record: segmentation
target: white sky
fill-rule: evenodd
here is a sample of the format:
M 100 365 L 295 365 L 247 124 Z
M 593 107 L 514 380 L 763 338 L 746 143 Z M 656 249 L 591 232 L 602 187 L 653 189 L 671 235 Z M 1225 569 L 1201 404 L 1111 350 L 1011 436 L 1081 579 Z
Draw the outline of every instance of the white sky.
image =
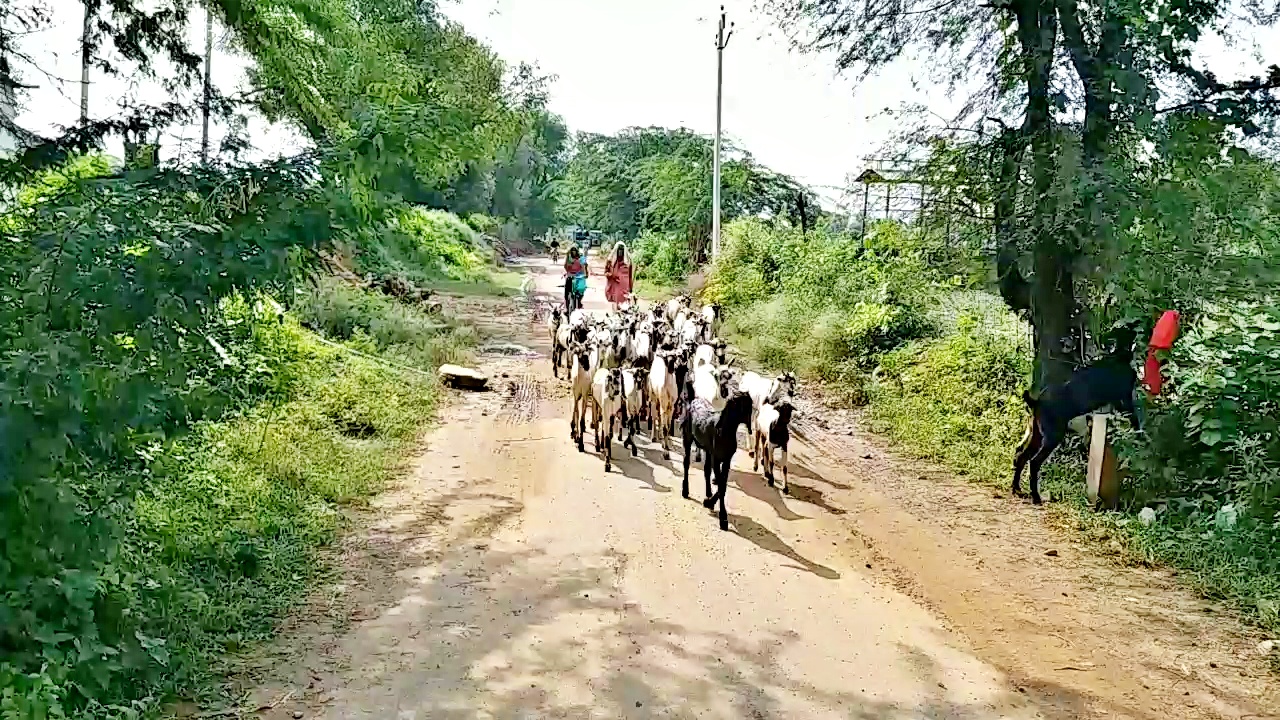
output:
M 861 172 L 899 126 L 883 111 L 919 102 L 949 118 L 966 98 L 948 96 L 944 87 L 929 87 L 918 62 L 902 61 L 860 84 L 836 74 L 832 56 L 795 53 L 768 17 L 752 10 L 753 0 L 446 0 L 445 12 L 511 62 L 528 61 L 558 78 L 551 91 L 551 108 L 565 118 L 572 130 L 612 133 L 629 126 L 687 127 L 708 135 L 714 131 L 716 58 L 714 39 L 721 4 L 737 27 L 725 55 L 724 132 L 771 169 L 795 176 L 829 198 L 837 194 L 830 187 L 845 187 L 845 176 Z M 1273 30 L 1248 35 L 1229 49 L 1217 36 L 1206 37 L 1200 52 L 1224 78 L 1257 72 L 1262 61 L 1280 62 L 1280 32 Z
M 535 62 L 543 72 L 559 77 L 552 88 L 551 109 L 564 116 L 572 130 L 611 133 L 630 126 L 683 126 L 708 135 L 714 131 L 716 59 L 715 38 L 719 7 L 723 3 L 736 28 L 725 54 L 724 132 L 769 167 L 816 186 L 843 186 L 846 173 L 861 171 L 864 156 L 880 147 L 894 127 L 880 112 L 908 101 L 934 100 L 934 104 L 947 104 L 944 96 L 931 97 L 912 91 L 908 72 L 897 67 L 855 89 L 851 79 L 835 77 L 832 58 L 795 54 L 767 19 L 751 11 L 750 0 L 572 0 L 464 0 L 444 10 L 510 62 Z
M 611 133 L 629 126 L 683 126 L 709 135 L 714 129 L 715 73 L 715 25 L 721 0 L 444 0 L 443 10 L 512 64 L 525 60 L 558 77 L 551 89 L 551 108 L 565 118 L 572 130 Z M 843 186 L 846 175 L 859 172 L 897 127 L 883 110 L 921 101 L 945 115 L 956 103 L 937 88 L 930 93 L 912 88 L 910 62 L 891 68 L 856 87 L 851 78 L 836 77 L 831 57 L 795 54 L 767 18 L 752 11 L 753 0 L 723 0 L 737 27 L 725 55 L 724 132 L 770 168 L 795 176 L 831 198 L 830 186 Z M 74 0 L 52 0 L 55 26 L 23 42 L 53 78 L 32 74 L 26 79 L 42 86 L 30 94 L 18 122 L 40 133 L 75 122 L 78 115 L 80 4 Z M 1280 30 L 1257 34 L 1231 48 L 1210 37 L 1202 51 L 1225 78 L 1256 71 L 1261 62 L 1280 62 Z M 259 119 L 251 127 L 251 137 L 261 156 L 287 153 L 302 147 L 301 136 L 288 127 L 270 127 Z M 93 76 L 91 116 L 104 117 L 115 113 L 116 100 L 130 90 L 123 80 Z M 218 45 L 212 77 L 225 93 L 240 87 L 246 62 Z M 199 127 L 193 126 L 172 132 L 165 140 L 164 157 L 198 151 Z M 192 12 L 191 43 L 198 52 L 203 49 L 204 11 Z M 140 91 L 153 102 L 164 96 L 153 86 Z M 215 146 L 222 133 L 215 126 Z M 119 155 L 119 143 L 108 149 Z

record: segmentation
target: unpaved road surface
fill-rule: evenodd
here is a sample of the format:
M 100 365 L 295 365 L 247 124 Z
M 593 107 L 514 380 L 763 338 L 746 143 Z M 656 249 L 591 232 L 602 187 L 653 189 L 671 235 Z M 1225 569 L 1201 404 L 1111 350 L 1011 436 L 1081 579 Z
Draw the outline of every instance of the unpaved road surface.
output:
M 494 376 L 495 392 L 454 395 L 399 485 L 381 497 L 341 548 L 338 577 L 283 629 L 281 643 L 245 672 L 251 714 L 269 718 L 653 718 L 1048 719 L 1109 717 L 1141 719 L 1278 717 L 1275 684 L 1254 649 L 1258 639 L 1157 572 L 1118 568 L 1051 533 L 1030 506 L 890 457 L 872 442 L 811 417 L 801 424 L 806 443 L 793 454 L 791 498 L 767 487 L 740 451 L 728 495 L 732 532 L 722 532 L 702 505 L 701 467 L 691 468 L 691 501 L 680 498 L 679 451 L 666 463 L 651 443 L 635 459 L 615 444 L 615 469 L 606 475 L 599 455 L 577 452 L 569 440 L 567 384 L 551 379 L 544 332 L 521 303 L 457 299 L 450 310 L 480 320 L 489 334 L 538 352 L 525 356 L 496 345 L 481 365 Z M 559 298 L 558 274 L 543 261 L 525 263 L 539 291 Z M 587 308 L 604 308 L 598 288 L 591 288 Z

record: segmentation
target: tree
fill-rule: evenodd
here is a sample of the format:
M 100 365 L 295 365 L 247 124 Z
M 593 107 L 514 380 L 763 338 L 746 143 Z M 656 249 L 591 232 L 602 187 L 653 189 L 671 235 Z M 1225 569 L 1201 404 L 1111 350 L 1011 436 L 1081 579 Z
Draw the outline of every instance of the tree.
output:
M 1122 243 L 1112 230 L 1125 227 L 1132 205 L 1118 190 L 1134 172 L 1135 147 L 1157 113 L 1158 83 L 1171 78 L 1190 78 L 1200 97 L 1189 100 L 1198 110 L 1225 114 L 1245 128 L 1273 108 L 1271 75 L 1224 84 L 1189 66 L 1190 49 L 1208 25 L 1223 19 L 1227 3 L 1213 0 L 1158 5 L 1113 1 L 1086 4 L 1073 0 L 1001 0 L 987 4 L 910 0 L 887 8 L 848 0 L 772 0 L 768 4 L 803 49 L 836 51 L 838 66 L 868 74 L 919 46 L 927 47 L 939 63 L 932 68 L 955 84 L 973 67 L 984 67 L 986 79 L 960 119 L 994 116 L 999 133 L 993 144 L 991 191 L 996 271 L 1002 296 L 1012 309 L 1027 312 L 1036 332 L 1036 385 L 1063 380 L 1085 349 L 1087 315 L 1078 309 L 1078 269 L 1090 265 L 1085 259 L 1111 252 Z M 1219 102 L 1234 91 L 1237 102 Z M 1084 122 L 1072 123 L 1072 113 L 1078 111 Z
M 560 215 L 565 222 L 586 226 L 625 238 L 634 238 L 644 231 L 683 236 L 690 256 L 698 261 L 704 256 L 711 230 L 712 140 L 686 129 L 632 128 L 613 136 L 581 135 L 559 188 Z M 749 215 L 764 215 L 800 224 L 797 197 L 804 196 L 806 207 L 818 207 L 816 196 L 793 179 L 759 166 L 749 154 L 726 144 L 722 172 L 722 210 L 726 219 Z

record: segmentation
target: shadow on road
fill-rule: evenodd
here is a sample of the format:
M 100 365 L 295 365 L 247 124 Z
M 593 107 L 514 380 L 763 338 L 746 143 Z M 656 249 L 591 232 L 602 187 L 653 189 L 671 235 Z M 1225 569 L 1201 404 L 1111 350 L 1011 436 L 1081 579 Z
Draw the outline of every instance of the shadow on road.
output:
M 656 456 L 657 462 L 661 462 L 661 453 L 642 446 L 640 446 L 640 456 L 632 456 L 629 449 L 624 450 L 624 455 L 615 454 L 614 462 L 618 469 L 624 476 L 639 482 L 654 492 L 665 493 L 670 493 L 673 489 L 656 482 L 653 461 L 651 453 Z M 640 445 L 638 435 L 636 445 Z
M 310 637 L 324 659 L 307 665 L 292 701 L 265 713 L 264 718 L 291 717 L 294 708 L 310 706 L 322 717 L 427 717 L 443 720 L 543 717 L 605 717 L 638 719 L 678 717 L 781 718 L 800 705 L 830 716 L 864 720 L 914 720 L 918 718 L 993 720 L 1016 708 L 1035 707 L 1046 720 L 1071 720 L 1099 715 L 1093 700 L 1055 685 L 1034 686 L 1028 695 L 1006 690 L 998 696 L 971 700 L 947 689 L 943 663 L 918 647 L 900 643 L 895 664 L 908 669 L 916 688 L 859 687 L 856 682 L 835 691 L 795 676 L 784 656 L 797 650 L 794 632 L 777 631 L 745 640 L 720 618 L 696 617 L 682 623 L 652 616 L 617 592 L 623 560 L 609 555 L 566 558 L 535 549 L 505 549 L 489 544 L 488 531 L 518 509 L 510 504 L 447 535 L 444 555 L 424 554 L 416 539 L 430 527 L 406 528 L 405 536 L 364 549 L 376 563 L 357 563 L 369 576 L 345 578 L 360 590 L 359 604 L 368 612 L 354 625 L 340 624 Z M 739 535 L 824 577 L 839 577 L 835 572 L 802 557 L 752 520 L 736 515 L 731 517 Z M 436 506 L 433 518 L 451 516 L 449 501 Z M 280 657 L 277 669 L 301 666 Z M 852 637 L 831 639 L 836 643 L 861 641 Z
M 796 569 L 804 570 L 829 580 L 839 579 L 840 575 L 837 571 L 803 557 L 769 529 L 746 516 L 730 514 L 730 520 L 738 535 L 748 540 L 760 548 L 780 555 L 797 563 Z
M 769 505 L 781 520 L 790 521 L 809 519 L 808 517 L 797 513 L 788 507 L 779 489 L 775 487 L 770 487 L 762 476 L 757 474 L 731 470 L 730 475 L 730 482 L 735 485 L 745 494 Z

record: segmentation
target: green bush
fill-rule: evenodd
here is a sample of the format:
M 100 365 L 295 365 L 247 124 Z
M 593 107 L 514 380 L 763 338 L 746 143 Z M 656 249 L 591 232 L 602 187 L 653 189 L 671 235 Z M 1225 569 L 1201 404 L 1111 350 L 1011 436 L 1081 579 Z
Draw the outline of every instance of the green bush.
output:
M 880 355 L 910 341 L 931 334 L 932 323 L 920 308 L 926 295 L 918 279 L 890 284 L 900 271 L 884 267 L 884 257 L 866 250 L 858 238 L 843 234 L 829 235 L 816 231 L 805 236 L 795 229 L 776 229 L 761 220 L 737 220 L 726 228 L 724 249 L 712 268 L 702 298 L 725 306 L 728 327 L 745 351 L 769 367 L 792 369 L 806 376 L 838 384 L 845 403 L 862 404 L 867 398 L 867 380 Z
M 335 278 L 325 277 L 309 288 L 296 294 L 292 309 L 305 326 L 335 340 L 346 341 L 354 348 L 373 353 L 378 353 L 410 366 L 433 372 L 440 364 L 465 362 L 469 359 L 466 348 L 475 343 L 475 328 L 455 324 L 436 316 L 432 316 L 380 294 L 357 289 Z
M 357 216 L 348 194 L 318 180 L 313 160 L 283 161 L 246 168 L 168 170 L 104 179 L 101 158 L 85 159 L 22 188 L 2 219 L 7 238 L 0 246 L 0 546 L 0 718 L 125 718 L 155 713 L 163 702 L 208 688 L 220 656 L 265 633 L 318 569 L 313 553 L 337 528 L 339 504 L 360 498 L 386 479 L 404 443 L 432 409 L 436 389 L 430 375 L 394 370 L 320 343 L 271 298 L 292 296 L 294 279 L 315 268 L 319 250 L 353 227 L 334 223 Z M 463 351 L 468 335 L 454 327 L 435 328 L 395 303 L 349 297 L 315 316 L 401 364 L 430 364 Z M 466 242 L 445 219 L 426 217 L 447 227 L 401 225 L 422 238 L 396 259 L 446 258 L 451 268 L 469 257 L 448 255 Z
M 1150 505 L 1157 512 L 1155 524 L 1141 532 L 1142 548 L 1150 558 L 1186 568 L 1205 592 L 1214 597 L 1233 599 L 1247 613 L 1269 628 L 1280 628 L 1280 362 L 1280 312 L 1268 304 L 1244 303 L 1207 309 L 1176 343 L 1167 371 L 1170 391 L 1149 406 L 1149 425 L 1145 437 L 1123 436 L 1118 449 L 1131 474 L 1126 494 L 1131 512 Z
M 958 333 L 940 339 L 914 343 L 883 356 L 878 380 L 873 386 L 869 417 L 872 427 L 922 457 L 940 461 L 957 470 L 994 483 L 1008 483 L 1013 451 L 1026 427 L 1027 410 L 1022 398 L 1031 370 L 1026 350 L 1008 338 L 973 325 Z
M 134 560 L 133 500 L 157 474 L 157 458 L 196 423 L 225 416 L 250 398 L 279 397 L 297 386 L 289 331 L 259 292 L 277 289 L 328 238 L 335 199 L 318 191 L 305 164 L 283 162 L 254 168 L 155 172 L 142 177 L 70 181 L 41 201 L 6 218 L 14 233 L 0 250 L 0 543 L 0 688 L 0 709 L 6 717 L 123 715 L 153 702 L 173 675 L 173 649 L 146 608 L 169 586 Z
M 144 620 L 143 631 L 164 674 L 156 696 L 188 696 L 206 692 L 223 656 L 269 636 L 281 614 L 305 595 L 320 568 L 315 551 L 333 539 L 341 521 L 339 506 L 362 498 L 379 488 L 396 466 L 402 450 L 434 408 L 436 393 L 431 378 L 395 371 L 315 343 L 294 329 L 292 337 L 305 369 L 293 394 L 263 403 L 227 420 L 201 425 L 193 435 L 164 449 L 156 458 L 152 477 L 137 498 L 123 572 L 141 583 L 133 611 Z
M 466 224 L 477 233 L 495 235 L 501 226 L 501 222 L 497 219 L 489 215 L 481 213 L 473 213 L 468 215 L 465 219 Z
M 633 260 L 637 265 L 637 279 L 643 279 L 664 286 L 676 285 L 684 280 L 692 268 L 692 260 L 688 250 L 688 245 L 684 238 L 668 234 L 645 233 L 634 241 L 632 249 Z
M 483 279 L 486 266 L 482 254 L 485 250 L 476 229 L 448 212 L 410 207 L 402 210 L 394 222 L 379 226 L 362 227 L 358 235 L 359 252 L 355 256 L 361 271 L 379 276 L 397 275 L 421 284 L 443 279 L 473 281 Z

